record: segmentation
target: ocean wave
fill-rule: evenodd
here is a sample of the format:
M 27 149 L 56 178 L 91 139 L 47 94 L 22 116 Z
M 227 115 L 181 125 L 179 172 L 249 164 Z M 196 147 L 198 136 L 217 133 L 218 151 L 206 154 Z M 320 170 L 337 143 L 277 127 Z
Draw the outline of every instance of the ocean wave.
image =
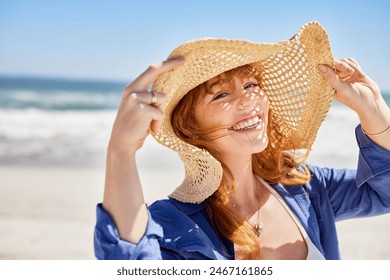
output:
M 17 165 L 84 166 L 104 166 L 106 150 L 114 121 L 116 116 L 116 110 L 96 111 L 57 111 L 35 109 L 0 109 L 0 165 Z M 176 168 L 181 165 L 178 156 L 174 152 L 158 144 L 152 137 L 147 137 L 143 147 L 137 154 L 139 166 L 146 168 Z
M 0 109 L 0 137 L 3 139 L 22 139 L 71 137 L 89 134 L 96 136 L 101 135 L 106 133 L 106 129 L 112 125 L 116 112 L 115 110 L 97 111 L 51 111 L 32 108 L 23 110 L 15 109 Z
M 120 103 L 121 94 L 117 92 L 91 93 L 87 91 L 72 91 L 60 90 L 47 92 L 45 91 L 39 91 L 24 89 L 11 89 L 9 90 L 2 90 L 0 93 L 0 108 L 7 109 L 23 109 L 32 108 L 48 110 L 105 110 L 116 109 Z
M 108 142 L 111 128 L 115 118 L 116 110 L 98 111 L 51 111 L 36 109 L 25 109 L 21 110 L 13 109 L 0 109 L 0 162 L 3 163 L 73 163 L 88 164 L 94 162 L 97 156 L 101 157 Z M 104 160 L 101 158 L 100 163 Z

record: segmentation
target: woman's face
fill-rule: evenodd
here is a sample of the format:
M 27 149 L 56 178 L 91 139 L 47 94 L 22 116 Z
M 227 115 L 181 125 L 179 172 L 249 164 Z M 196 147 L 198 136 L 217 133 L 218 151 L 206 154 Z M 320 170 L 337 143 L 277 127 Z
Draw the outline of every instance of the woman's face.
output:
M 266 147 L 268 143 L 267 130 L 269 103 L 268 97 L 260 88 L 257 79 L 253 76 L 249 76 L 243 77 L 236 75 L 227 79 L 227 75 L 223 74 L 215 78 L 209 80 L 206 85 L 208 93 L 203 96 L 195 107 L 195 118 L 200 128 L 206 130 L 218 127 L 222 128 L 203 137 L 210 140 L 211 147 L 219 155 L 214 155 L 222 158 L 226 156 L 249 155 L 263 151 Z

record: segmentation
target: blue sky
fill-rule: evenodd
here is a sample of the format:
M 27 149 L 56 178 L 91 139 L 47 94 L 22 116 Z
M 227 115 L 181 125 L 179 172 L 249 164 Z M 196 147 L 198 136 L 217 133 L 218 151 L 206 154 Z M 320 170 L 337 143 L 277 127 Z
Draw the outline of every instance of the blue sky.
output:
M 135 1 L 120 1 L 116 0 L 98 1 L 69 0 L 65 1 L 21 0 L 0 0 L 0 75 L 13 75 L 46 76 L 114 80 L 128 81 L 135 77 L 150 64 L 164 59 L 178 45 L 191 39 L 203 37 L 214 37 L 250 40 L 260 42 L 274 42 L 289 38 L 298 31 L 303 24 L 309 21 L 319 21 L 328 31 L 335 57 L 354 57 L 359 60 L 365 71 L 376 80 L 383 89 L 390 90 L 390 72 L 388 68 L 390 60 L 390 0 L 367 0 L 285 1 L 269 0 L 245 1 L 180 0 L 160 1 L 153 0 Z

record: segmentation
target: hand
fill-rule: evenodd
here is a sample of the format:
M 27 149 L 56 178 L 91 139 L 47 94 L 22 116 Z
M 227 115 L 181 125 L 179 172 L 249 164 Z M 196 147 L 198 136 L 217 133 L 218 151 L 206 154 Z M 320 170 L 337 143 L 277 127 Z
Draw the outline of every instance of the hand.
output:
M 149 132 L 149 127 L 153 132 L 157 132 L 162 123 L 163 117 L 162 107 L 166 101 L 166 95 L 163 93 L 157 93 L 149 92 L 148 89 L 152 83 L 156 80 L 158 76 L 175 68 L 183 64 L 184 58 L 173 58 L 165 61 L 161 63 L 152 65 L 136 79 L 126 87 L 123 93 L 122 98 L 114 124 L 110 141 L 109 148 L 111 151 L 122 152 L 129 152 L 134 153 L 141 148 Z
M 359 116 L 361 126 L 365 134 L 373 141 L 385 149 L 390 150 L 390 131 L 389 127 L 390 121 L 390 109 L 381 95 L 378 85 L 362 71 L 357 61 L 352 58 L 335 61 L 335 72 L 328 66 L 320 64 L 319 69 L 323 76 L 336 91 L 335 99 L 356 111 Z
M 365 111 L 369 111 L 377 106 L 377 102 L 382 99 L 378 85 L 364 73 L 356 60 L 352 58 L 335 60 L 335 72 L 329 67 L 325 65 L 320 65 L 319 68 L 323 76 L 328 82 L 331 85 L 335 88 L 336 92 L 335 99 L 341 103 L 349 107 L 355 111 L 360 115 L 365 113 Z

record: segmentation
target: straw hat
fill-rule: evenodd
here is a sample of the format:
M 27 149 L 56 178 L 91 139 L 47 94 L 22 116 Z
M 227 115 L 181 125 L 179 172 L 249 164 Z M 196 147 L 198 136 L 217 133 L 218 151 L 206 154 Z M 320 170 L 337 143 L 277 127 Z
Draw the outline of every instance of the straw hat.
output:
M 322 77 L 317 68 L 318 64 L 327 64 L 334 68 L 334 59 L 330 49 L 327 33 L 319 23 L 311 22 L 304 25 L 294 37 L 288 40 L 275 43 L 257 43 L 239 40 L 213 39 L 209 38 L 191 41 L 180 45 L 168 57 L 185 56 L 185 64 L 160 76 L 154 84 L 153 91 L 167 93 L 167 101 L 164 120 L 161 128 L 158 133 L 153 135 L 158 142 L 177 152 L 183 161 L 185 168 L 185 178 L 182 184 L 169 196 L 183 202 L 200 203 L 210 196 L 218 189 L 222 176 L 222 164 L 205 150 L 198 148 L 183 141 L 176 136 L 171 124 L 172 111 L 184 95 L 197 86 L 224 72 L 246 64 L 250 64 L 259 69 L 263 74 L 260 86 L 268 95 L 270 102 L 270 108 L 273 112 L 276 133 L 268 134 L 269 144 L 286 136 L 293 145 L 292 149 L 305 149 L 310 150 L 319 128 L 329 109 L 335 92 Z

